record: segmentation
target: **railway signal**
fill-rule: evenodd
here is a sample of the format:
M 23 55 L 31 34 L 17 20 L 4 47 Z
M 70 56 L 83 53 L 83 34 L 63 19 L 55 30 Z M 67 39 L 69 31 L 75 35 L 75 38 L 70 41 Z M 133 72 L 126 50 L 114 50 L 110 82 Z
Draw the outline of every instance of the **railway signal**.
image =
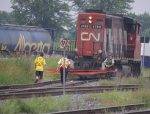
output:
M 70 40 L 63 38 L 61 38 L 60 41 L 60 48 L 63 49 L 67 49 L 70 45 Z
M 63 54 L 64 60 L 66 56 L 66 49 L 69 48 L 70 44 L 70 40 L 63 38 L 61 38 L 60 41 L 60 48 L 63 49 Z M 63 95 L 65 95 L 65 82 L 66 84 L 65 79 L 65 74 L 66 76 L 65 72 L 66 72 L 64 67 L 63 72 Z M 65 62 L 65 59 L 64 61 Z M 65 64 L 65 63 L 64 63 L 64 64 Z

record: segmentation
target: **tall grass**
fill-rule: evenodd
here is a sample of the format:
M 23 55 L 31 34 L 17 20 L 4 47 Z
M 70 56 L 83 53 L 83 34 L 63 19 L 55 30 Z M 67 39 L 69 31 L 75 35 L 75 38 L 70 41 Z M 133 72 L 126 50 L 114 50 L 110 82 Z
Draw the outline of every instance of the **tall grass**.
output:
M 101 80 L 99 81 L 99 85 L 114 85 L 123 84 L 121 85 L 126 84 L 139 84 L 143 85 L 143 86 L 148 88 L 149 86 L 150 88 L 150 82 L 149 84 L 150 80 L 149 78 L 141 77 L 137 78 L 131 77 L 124 77 L 122 78 L 117 78 L 113 80 Z
M 128 91 L 130 92 L 120 92 L 116 91 L 103 93 L 97 94 L 93 94 L 88 98 L 95 99 L 99 102 L 104 106 L 112 106 L 123 105 L 132 104 L 143 103 L 147 104 L 148 107 L 150 107 L 150 90 L 145 89 L 143 90 L 142 90 L 134 92 Z
M 146 77 L 150 77 L 150 68 L 142 68 L 141 71 L 141 76 Z
M 32 59 L 30 58 L 10 58 L 8 59 L 1 59 L 0 62 L 0 85 L 11 84 L 16 84 L 21 83 L 19 84 L 27 83 L 31 83 L 33 81 L 34 71 L 32 63 Z
M 0 106 L 0 114 L 17 114 L 21 113 L 34 114 L 39 114 L 43 113 L 59 111 L 64 110 L 68 110 L 71 104 L 70 105 L 70 101 L 69 96 L 65 96 L 63 97 L 55 98 L 51 97 L 35 98 L 24 100 L 17 99 L 15 100 L 8 100 L 3 102 Z
M 23 57 L 19 58 L 12 58 L 4 59 L 0 59 L 0 85 L 15 84 L 24 84 L 33 83 L 35 78 L 35 73 L 34 62 L 35 56 L 34 58 L 32 57 Z M 44 71 L 44 80 L 54 80 L 59 78 L 59 75 L 57 74 L 52 73 L 47 70 L 50 68 L 57 68 L 57 63 L 60 57 L 58 56 L 59 57 L 55 56 L 57 57 L 50 57 L 46 58 L 46 62 L 47 64 Z
M 47 80 L 56 80 L 60 78 L 59 75 L 59 74 L 56 70 L 56 69 L 58 66 L 58 62 L 60 58 L 60 56 L 52 56 L 48 58 L 46 58 L 46 65 L 47 63 L 45 70 L 44 75 L 45 73 L 44 79 Z M 55 72 L 52 72 L 48 69 L 55 69 Z

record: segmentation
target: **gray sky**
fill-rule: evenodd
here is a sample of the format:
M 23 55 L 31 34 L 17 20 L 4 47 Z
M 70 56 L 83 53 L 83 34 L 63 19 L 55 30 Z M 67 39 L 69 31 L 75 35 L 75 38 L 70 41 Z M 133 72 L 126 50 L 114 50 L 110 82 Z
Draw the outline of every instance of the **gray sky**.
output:
M 12 9 L 10 8 L 11 6 L 10 0 L 0 0 L 0 10 L 6 11 L 10 12 Z
M 135 0 L 135 2 L 136 3 L 132 4 L 133 10 L 131 11 L 137 13 L 135 14 L 140 14 L 145 12 L 145 11 L 149 13 L 150 13 L 150 0 Z M 0 10 L 2 10 L 10 12 L 12 9 L 10 8 L 11 6 L 10 0 L 0 0 Z
M 146 12 L 150 13 L 150 0 L 135 0 L 135 2 L 132 6 L 133 8 L 132 12 L 136 12 L 134 13 L 139 14 Z

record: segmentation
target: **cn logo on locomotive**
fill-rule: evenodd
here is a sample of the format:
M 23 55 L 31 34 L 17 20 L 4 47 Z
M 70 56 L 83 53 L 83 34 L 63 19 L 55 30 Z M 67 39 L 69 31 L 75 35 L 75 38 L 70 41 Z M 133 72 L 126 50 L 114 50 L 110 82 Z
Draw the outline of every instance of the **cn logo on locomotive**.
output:
M 81 35 L 81 40 L 84 41 L 91 41 L 89 40 L 93 39 L 98 42 L 100 41 L 100 33 L 97 33 L 97 37 L 94 33 L 82 32 Z

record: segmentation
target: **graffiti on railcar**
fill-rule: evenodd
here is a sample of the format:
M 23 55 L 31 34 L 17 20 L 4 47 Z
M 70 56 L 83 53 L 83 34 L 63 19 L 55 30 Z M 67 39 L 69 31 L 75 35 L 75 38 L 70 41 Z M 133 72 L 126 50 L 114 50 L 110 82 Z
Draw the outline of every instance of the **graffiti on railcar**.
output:
M 0 51 L 3 51 L 7 49 L 7 45 L 2 43 L 0 43 Z
M 26 39 L 24 35 L 20 34 L 17 44 L 14 49 L 14 51 L 20 51 L 35 52 L 43 52 L 48 54 L 51 47 L 50 43 L 45 43 L 41 41 L 37 42 L 32 42 L 26 41 Z

